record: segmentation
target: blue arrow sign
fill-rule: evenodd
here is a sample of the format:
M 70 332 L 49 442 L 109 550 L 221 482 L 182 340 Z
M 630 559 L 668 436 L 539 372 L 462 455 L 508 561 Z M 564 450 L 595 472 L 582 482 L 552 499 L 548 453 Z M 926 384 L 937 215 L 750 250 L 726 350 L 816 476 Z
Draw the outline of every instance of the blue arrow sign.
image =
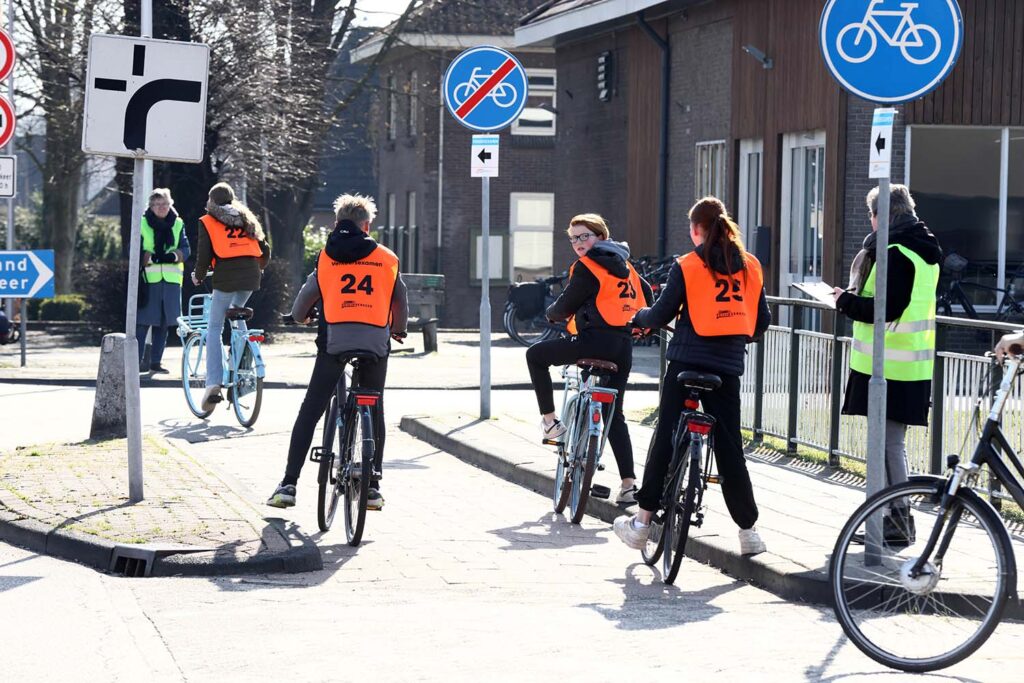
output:
M 833 76 L 846 90 L 869 101 L 892 104 L 914 100 L 934 89 L 947 77 L 958 59 L 963 41 L 963 19 L 957 0 L 931 0 L 914 3 L 903 0 L 828 0 L 821 17 L 819 31 L 820 49 Z
M 33 251 L 0 251 L 0 298 L 52 298 L 55 294 L 53 275 L 54 265 L 54 250 L 35 250 Z
M 449 111 L 461 124 L 475 131 L 492 132 L 501 130 L 517 119 L 525 106 L 528 92 L 528 81 L 526 73 L 520 62 L 507 51 L 491 46 L 480 46 L 463 51 L 449 65 L 444 78 L 443 87 L 445 103 Z

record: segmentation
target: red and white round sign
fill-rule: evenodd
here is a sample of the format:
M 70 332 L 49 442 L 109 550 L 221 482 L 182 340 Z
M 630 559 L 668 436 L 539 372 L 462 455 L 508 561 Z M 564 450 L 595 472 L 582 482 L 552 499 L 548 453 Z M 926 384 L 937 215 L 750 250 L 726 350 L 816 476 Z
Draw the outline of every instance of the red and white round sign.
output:
M 0 29 L 0 80 L 6 79 L 13 69 L 16 61 L 16 55 L 12 39 L 6 31 Z
M 13 105 L 6 96 L 0 96 L 0 147 L 4 146 L 10 141 L 14 134 L 16 123 L 16 119 Z

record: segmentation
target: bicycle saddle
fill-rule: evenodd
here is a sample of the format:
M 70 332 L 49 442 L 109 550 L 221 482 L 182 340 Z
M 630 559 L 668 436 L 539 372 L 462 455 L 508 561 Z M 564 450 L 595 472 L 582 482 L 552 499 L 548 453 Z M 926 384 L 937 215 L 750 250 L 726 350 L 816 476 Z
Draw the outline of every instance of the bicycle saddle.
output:
M 609 376 L 618 372 L 618 367 L 614 362 L 603 360 L 586 358 L 584 359 L 579 359 L 576 364 L 579 368 L 589 371 L 591 374 L 599 376 Z
M 712 391 L 719 388 L 723 382 L 718 375 L 693 371 L 682 371 L 677 376 L 677 381 L 687 388 L 696 389 L 702 391 Z
M 226 316 L 227 320 L 248 320 L 252 318 L 254 314 L 253 309 L 246 307 L 231 307 L 227 309 Z

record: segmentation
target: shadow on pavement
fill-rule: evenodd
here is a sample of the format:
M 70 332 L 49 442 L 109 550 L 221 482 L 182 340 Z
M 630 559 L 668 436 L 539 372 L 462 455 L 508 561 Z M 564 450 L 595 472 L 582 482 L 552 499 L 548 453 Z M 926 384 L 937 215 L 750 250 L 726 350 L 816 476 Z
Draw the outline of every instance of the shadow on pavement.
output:
M 43 578 L 38 576 L 0 576 L 0 593 L 28 584 Z
M 236 438 L 247 435 L 253 432 L 252 428 L 246 428 L 230 425 L 212 425 L 204 421 L 197 421 L 183 422 L 177 419 L 172 418 L 163 420 L 158 423 L 163 437 L 181 439 L 193 444 L 232 438 Z
M 487 531 L 508 542 L 508 546 L 502 546 L 502 550 L 511 551 L 545 549 L 557 549 L 588 545 L 608 544 L 607 529 L 599 528 L 587 528 L 572 524 L 561 515 L 551 512 L 545 514 L 536 521 L 526 521 L 516 526 Z

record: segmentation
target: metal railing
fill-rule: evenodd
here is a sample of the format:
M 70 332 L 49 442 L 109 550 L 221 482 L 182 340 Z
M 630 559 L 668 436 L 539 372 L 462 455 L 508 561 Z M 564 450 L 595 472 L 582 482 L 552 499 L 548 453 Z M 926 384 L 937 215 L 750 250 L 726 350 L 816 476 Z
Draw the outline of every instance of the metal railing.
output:
M 840 415 L 849 371 L 850 338 L 839 334 L 842 317 L 832 315 L 832 332 L 826 333 L 802 329 L 802 321 L 810 310 L 831 311 L 830 307 L 814 301 L 768 296 L 768 303 L 777 311 L 788 310 L 788 325 L 771 325 L 761 342 L 748 347 L 746 370 L 741 382 L 742 424 L 759 438 L 765 434 L 783 439 L 791 453 L 801 446 L 826 453 L 830 464 L 838 466 L 841 456 L 866 462 L 866 417 Z M 910 470 L 921 473 L 940 473 L 945 467 L 945 454 L 956 453 L 970 458 L 979 425 L 971 423 L 980 394 L 990 389 L 987 380 L 998 370 L 987 357 L 943 350 L 949 329 L 968 328 L 996 333 L 1018 329 L 1020 325 L 938 316 L 937 321 L 938 350 L 932 384 L 932 407 L 929 427 L 910 427 L 906 438 Z M 1004 414 L 1004 430 L 1014 447 L 1024 441 L 1024 393 L 1018 381 Z

